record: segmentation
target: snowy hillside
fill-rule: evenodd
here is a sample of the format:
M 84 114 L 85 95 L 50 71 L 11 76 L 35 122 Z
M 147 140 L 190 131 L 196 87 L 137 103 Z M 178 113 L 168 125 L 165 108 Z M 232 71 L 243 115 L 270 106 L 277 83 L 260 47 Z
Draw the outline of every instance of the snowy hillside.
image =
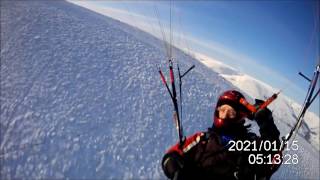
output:
M 156 38 L 120 22 L 64 1 L 1 1 L 1 68 L 0 161 L 0 179 L 60 179 L 64 178 L 75 179 L 164 179 L 160 164 L 164 151 L 178 139 L 173 125 L 171 103 L 157 71 L 158 66 L 166 68 L 165 53 Z M 189 135 L 200 130 L 204 130 L 212 124 L 213 107 L 219 94 L 234 86 L 209 68 L 181 52 L 176 52 L 176 59 L 180 59 L 180 67 L 184 70 L 195 63 L 196 69 L 186 76 L 184 84 L 184 118 L 183 122 L 185 133 Z M 284 166 L 274 175 L 273 179 L 284 179 L 290 175 L 290 179 L 318 179 L 319 153 L 299 136 L 299 164 Z M 286 129 L 286 125 L 278 121 L 279 129 Z
M 269 85 L 256 79 L 251 76 L 241 73 L 235 69 L 218 61 L 204 55 L 199 54 L 195 54 L 196 58 L 200 60 L 204 64 L 215 71 L 221 76 L 230 82 L 244 92 L 245 92 L 252 98 L 265 99 L 270 96 L 274 93 L 279 92 L 279 89 L 274 89 Z M 291 127 L 293 126 L 299 113 L 301 106 L 288 97 L 281 93 L 275 102 L 270 105 L 270 108 L 273 112 L 277 120 L 281 121 Z M 316 114 L 311 112 L 307 112 L 305 116 L 305 120 L 301 129 L 301 134 L 308 141 L 319 151 L 319 123 L 320 119 Z
M 162 50 L 142 41 L 152 37 L 144 34 L 131 27 L 63 1 L 19 1 L 15 2 L 1 1 L 1 147 L 1 175 L 4 179 L 25 177 L 32 178 L 61 178 L 66 177 L 78 179 L 107 178 L 163 178 L 160 162 L 165 150 L 178 139 L 173 125 L 171 103 L 161 82 L 156 64 L 165 67 L 165 54 Z M 223 80 L 204 67 L 199 67 L 191 73 L 184 85 L 185 90 L 185 112 L 189 112 L 184 123 L 186 133 L 191 134 L 199 130 L 203 130 L 211 125 L 212 104 L 216 101 L 216 94 L 230 88 Z M 191 65 L 191 59 L 185 56 L 186 62 L 181 62 L 181 68 L 185 69 Z M 216 77 L 216 82 L 208 82 L 206 77 Z M 194 103 L 202 106 L 194 107 Z

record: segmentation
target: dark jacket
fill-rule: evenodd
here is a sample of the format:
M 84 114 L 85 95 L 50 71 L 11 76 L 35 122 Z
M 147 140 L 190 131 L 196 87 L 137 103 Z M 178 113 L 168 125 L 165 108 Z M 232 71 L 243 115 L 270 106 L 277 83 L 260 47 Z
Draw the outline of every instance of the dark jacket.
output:
M 248 132 L 248 127 L 243 125 L 234 127 L 228 130 L 230 132 L 223 131 L 214 127 L 209 128 L 207 132 L 200 132 L 188 137 L 185 141 L 183 145 L 177 144 L 171 147 L 164 156 L 162 163 L 162 167 L 167 177 L 171 179 L 253 179 L 269 179 L 274 172 L 279 168 L 280 164 L 258 164 L 256 163 L 250 164 L 248 158 L 250 154 L 262 154 L 263 157 L 272 156 L 280 152 L 276 151 L 266 151 L 262 147 L 259 151 L 260 144 L 266 141 L 275 142 L 278 149 L 279 148 L 280 142 L 279 137 L 280 133 L 274 123 L 271 111 L 267 109 L 263 109 L 256 113 L 255 118 L 260 128 L 260 137 L 253 133 Z M 246 151 L 242 149 L 243 150 L 230 151 L 231 145 L 230 141 L 248 142 L 243 145 L 249 144 Z M 268 157 L 263 160 L 268 163 Z M 256 150 L 254 149 L 253 144 L 255 143 Z

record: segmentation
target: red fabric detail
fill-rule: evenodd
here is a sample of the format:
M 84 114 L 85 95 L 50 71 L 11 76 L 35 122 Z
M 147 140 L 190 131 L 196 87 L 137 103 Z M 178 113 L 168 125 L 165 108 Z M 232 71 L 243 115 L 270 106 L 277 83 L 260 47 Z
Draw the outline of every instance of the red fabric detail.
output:
M 166 86 L 166 81 L 163 74 L 162 75 L 162 71 L 159 71 L 162 81 Z
M 182 147 L 183 148 L 181 148 L 179 143 L 178 143 L 173 146 L 168 150 L 167 149 L 167 153 L 170 153 L 175 152 L 182 156 L 184 155 L 183 149 L 185 148 L 196 140 L 197 137 L 202 135 L 203 133 L 201 132 L 197 132 L 199 133 L 195 133 L 195 134 L 190 136 L 186 138 L 185 142 Z
M 223 120 L 217 117 L 214 117 L 214 123 L 215 127 L 220 128 L 222 127 L 224 123 Z
M 174 77 L 173 70 L 174 69 L 170 68 L 170 79 L 172 84 L 174 81 Z

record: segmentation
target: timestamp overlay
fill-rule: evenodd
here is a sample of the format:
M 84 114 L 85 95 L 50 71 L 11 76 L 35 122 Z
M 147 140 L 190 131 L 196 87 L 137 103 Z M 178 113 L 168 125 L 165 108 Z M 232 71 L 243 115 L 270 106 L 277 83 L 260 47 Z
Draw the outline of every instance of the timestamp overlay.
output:
M 262 141 L 247 141 L 249 140 L 241 141 L 229 141 L 228 146 L 227 144 L 228 151 L 233 152 L 239 151 L 246 152 L 247 156 L 247 160 L 249 164 L 256 165 L 280 165 L 279 169 L 274 173 L 271 179 L 275 180 L 280 179 L 320 179 L 319 166 L 319 150 L 306 141 L 303 137 L 297 136 L 295 140 L 291 141 L 287 144 L 286 144 L 282 154 L 279 154 L 279 149 L 285 145 L 280 142 L 275 142 L 266 140 Z
M 299 154 L 298 156 L 299 145 L 297 140 L 295 140 L 290 143 L 285 143 L 282 141 L 280 142 L 267 140 L 255 141 L 244 140 L 244 141 L 239 140 L 237 141 L 229 141 L 228 147 L 228 151 L 232 152 L 233 151 L 239 151 L 248 152 L 248 163 L 251 164 L 271 164 L 269 165 L 276 164 L 280 164 L 295 165 L 299 163 Z M 279 149 L 284 146 L 285 147 L 283 152 L 281 153 Z

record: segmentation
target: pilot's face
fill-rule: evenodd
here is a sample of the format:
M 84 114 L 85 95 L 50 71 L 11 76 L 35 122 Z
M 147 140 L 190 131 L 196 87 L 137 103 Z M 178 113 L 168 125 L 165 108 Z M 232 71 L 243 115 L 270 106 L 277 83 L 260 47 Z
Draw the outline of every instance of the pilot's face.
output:
M 234 108 L 229 105 L 225 104 L 223 105 L 218 108 L 218 112 L 219 118 L 223 120 L 226 119 L 234 119 L 236 116 L 236 112 Z

